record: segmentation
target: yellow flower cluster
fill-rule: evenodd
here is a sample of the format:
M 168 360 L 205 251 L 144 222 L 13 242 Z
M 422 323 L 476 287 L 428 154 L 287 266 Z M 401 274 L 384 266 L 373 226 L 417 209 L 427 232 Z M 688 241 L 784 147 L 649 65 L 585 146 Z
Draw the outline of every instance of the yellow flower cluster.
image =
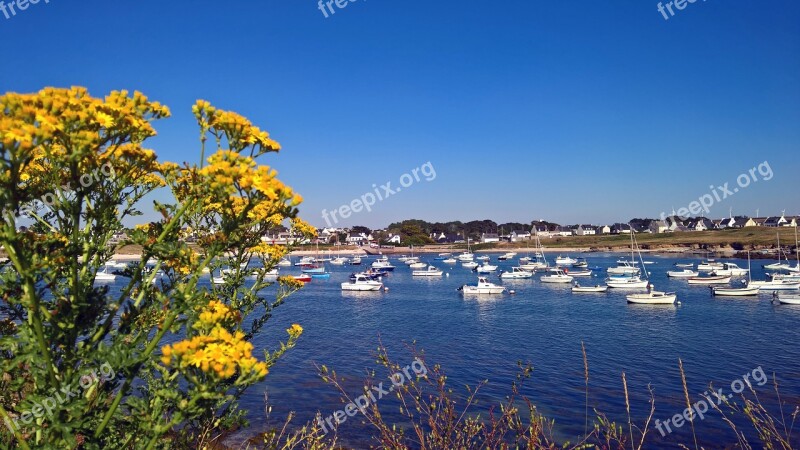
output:
M 186 370 L 195 368 L 209 375 L 222 379 L 229 379 L 238 373 L 243 377 L 255 376 L 262 379 L 269 372 L 266 363 L 260 362 L 252 356 L 253 345 L 245 339 L 245 335 L 239 331 L 232 333 L 225 328 L 241 321 L 240 315 L 222 302 L 212 300 L 201 313 L 193 328 L 201 330 L 201 334 L 162 348 L 161 362 L 166 366 Z
M 238 373 L 242 376 L 256 376 L 262 379 L 269 372 L 266 363 L 260 362 L 252 356 L 253 345 L 246 341 L 242 332 L 231 333 L 221 326 L 215 326 L 208 335 L 201 335 L 162 348 L 162 355 L 161 360 L 164 365 L 184 370 L 192 368 L 197 368 L 209 375 L 222 379 L 229 379 Z
M 280 151 L 280 144 L 270 138 L 268 133 L 255 126 L 246 118 L 236 113 L 217 109 L 204 100 L 198 100 L 192 110 L 205 135 L 207 131 L 224 133 L 232 149 L 241 150 L 250 146 L 256 147 L 261 152 Z

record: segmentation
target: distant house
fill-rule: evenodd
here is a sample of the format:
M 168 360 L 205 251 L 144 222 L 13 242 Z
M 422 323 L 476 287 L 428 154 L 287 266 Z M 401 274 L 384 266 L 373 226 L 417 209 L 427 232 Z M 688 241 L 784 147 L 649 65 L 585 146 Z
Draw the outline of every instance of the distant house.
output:
M 778 217 L 776 216 L 772 216 L 774 217 L 769 217 L 764 221 L 763 226 L 768 227 L 778 227 L 782 225 L 782 224 L 786 222 L 786 219 L 782 216 Z
M 558 226 L 554 231 L 552 235 L 556 236 L 567 237 L 571 236 L 573 235 L 573 231 L 570 227 L 562 226 Z
M 349 244 L 354 244 L 359 245 L 367 242 L 371 239 L 363 232 L 361 233 L 349 233 L 345 241 Z
M 465 241 L 462 235 L 458 234 L 446 234 L 442 233 L 434 240 L 438 243 L 443 244 L 457 244 L 464 243 Z
M 787 227 L 796 227 L 798 226 L 798 222 L 800 222 L 800 217 L 794 216 L 788 216 L 790 217 L 785 217 L 786 221 L 782 226 Z
M 482 233 L 481 238 L 481 242 L 484 243 L 488 243 L 499 242 L 500 240 L 499 235 L 496 233 Z
M 762 226 L 764 222 L 765 222 L 767 218 L 750 218 L 748 217 L 742 226 L 745 227 L 753 227 Z
M 652 233 L 664 233 L 669 231 L 669 227 L 665 221 L 659 220 L 653 220 L 649 226 L 649 231 Z
M 385 241 L 385 243 L 392 244 L 400 244 L 401 242 L 401 236 L 398 234 L 390 234 L 388 238 Z
M 575 233 L 576 235 L 580 236 L 595 235 L 596 233 L 596 227 L 592 225 L 585 224 L 581 224 L 576 228 Z
M 519 230 L 521 231 L 512 231 L 509 235 L 509 241 L 512 242 L 526 241 L 531 239 L 531 233 L 527 231 L 523 231 Z
M 691 231 L 706 231 L 714 228 L 714 223 L 710 220 L 704 217 L 698 217 L 689 221 L 685 226 Z
M 607 226 L 609 225 L 603 225 L 605 226 L 600 226 L 596 228 L 596 234 L 610 234 L 611 232 L 611 227 Z
M 611 226 L 611 233 L 614 234 L 630 234 L 631 230 L 631 226 L 628 224 L 620 223 L 616 223 Z

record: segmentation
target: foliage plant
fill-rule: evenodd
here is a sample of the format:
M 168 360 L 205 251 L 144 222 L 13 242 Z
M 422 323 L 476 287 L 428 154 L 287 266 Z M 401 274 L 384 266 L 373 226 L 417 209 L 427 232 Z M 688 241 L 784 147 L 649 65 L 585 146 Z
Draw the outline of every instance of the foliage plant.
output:
M 103 98 L 92 97 L 83 87 L 66 89 L 48 88 L 32 94 L 6 93 L 0 99 L 0 255 L 0 366 L 0 446 L 25 448 L 171 448 L 208 446 L 224 431 L 245 422 L 236 402 L 246 389 L 263 380 L 276 360 L 296 343 L 303 329 L 294 324 L 275 351 L 254 355 L 252 341 L 276 307 L 301 286 L 292 278 L 269 278 L 267 273 L 289 249 L 265 244 L 261 237 L 288 220 L 299 234 L 310 237 L 314 230 L 299 218 L 297 207 L 302 199 L 278 179 L 275 170 L 257 161 L 280 150 L 280 144 L 245 118 L 198 100 L 192 109 L 200 130 L 198 163 L 161 162 L 144 143 L 156 134 L 153 123 L 170 115 L 169 109 L 137 92 L 115 91 Z M 155 191 L 171 191 L 170 203 L 152 202 L 159 220 L 135 228 L 120 244 L 140 246 L 142 254 L 113 286 L 96 283 L 95 276 L 115 254 L 114 238 L 126 220 L 139 215 L 147 196 Z M 231 268 L 221 285 L 208 282 L 226 266 Z

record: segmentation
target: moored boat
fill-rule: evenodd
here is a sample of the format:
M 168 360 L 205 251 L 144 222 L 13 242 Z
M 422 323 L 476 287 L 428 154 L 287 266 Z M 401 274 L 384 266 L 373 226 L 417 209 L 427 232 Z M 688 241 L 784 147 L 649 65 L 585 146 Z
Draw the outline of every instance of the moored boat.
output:
M 412 271 L 412 276 L 422 276 L 437 277 L 443 275 L 443 271 L 431 265 L 429 265 L 424 269 Z
M 532 278 L 533 274 L 532 272 L 523 269 L 519 267 L 512 267 L 510 271 L 505 271 L 501 272 L 500 277 L 503 279 L 523 279 Z
M 661 305 L 668 304 L 674 304 L 677 300 L 677 296 L 675 293 L 671 293 L 658 291 L 650 291 L 652 292 L 644 293 L 630 294 L 626 296 L 628 303 L 639 304 Z
M 699 276 L 699 272 L 687 269 L 680 271 L 668 271 L 667 276 L 671 278 L 694 278 Z
M 730 283 L 732 276 L 711 276 L 703 277 L 699 276 L 697 277 L 688 278 L 688 284 L 693 285 L 698 285 L 721 284 L 726 284 Z
M 479 277 L 477 285 L 464 285 L 457 289 L 464 294 L 500 294 L 506 291 L 505 287 L 490 282 L 484 277 Z
M 570 283 L 575 279 L 571 276 L 566 274 L 563 270 L 559 269 L 552 269 L 548 275 L 543 275 L 540 279 L 542 283 Z
M 341 283 L 341 290 L 346 291 L 377 291 L 381 289 L 384 285 L 379 281 L 373 280 L 366 277 L 362 275 L 358 275 L 355 279 L 348 282 Z

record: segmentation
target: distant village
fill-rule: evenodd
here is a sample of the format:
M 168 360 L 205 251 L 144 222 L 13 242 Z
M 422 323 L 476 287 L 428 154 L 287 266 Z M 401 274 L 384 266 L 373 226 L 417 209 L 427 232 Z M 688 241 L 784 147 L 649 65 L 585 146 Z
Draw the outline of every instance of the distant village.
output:
M 668 216 L 666 220 L 652 219 L 633 219 L 627 223 L 616 223 L 609 225 L 578 224 L 574 225 L 562 225 L 542 220 L 534 221 L 530 224 L 497 224 L 489 220 L 469 222 L 428 223 L 420 220 L 410 220 L 391 225 L 385 229 L 372 230 L 362 226 L 347 228 L 321 228 L 317 230 L 318 236 L 316 240 L 304 240 L 287 229 L 263 238 L 267 242 L 278 244 L 289 243 L 347 245 L 356 246 L 444 244 L 465 244 L 469 238 L 470 243 L 488 243 L 528 241 L 537 236 L 541 239 L 578 236 L 628 234 L 632 232 L 641 233 L 695 232 L 754 227 L 796 227 L 800 221 L 800 216 L 787 216 L 783 214 L 779 216 L 761 217 L 735 216 L 717 220 L 701 217 L 683 219 L 677 216 Z

